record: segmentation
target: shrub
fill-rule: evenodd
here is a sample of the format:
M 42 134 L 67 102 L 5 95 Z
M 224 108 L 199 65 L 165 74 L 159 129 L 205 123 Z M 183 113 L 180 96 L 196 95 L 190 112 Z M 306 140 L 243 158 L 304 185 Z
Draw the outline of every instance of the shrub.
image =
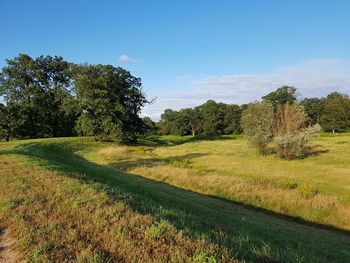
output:
M 311 147 L 310 138 L 314 136 L 319 135 L 321 129 L 320 125 L 316 124 L 316 125 L 291 133 L 289 133 L 275 137 L 274 141 L 278 155 L 282 158 L 288 159 L 292 159 L 296 158 L 301 157 L 305 154 L 306 150 Z
M 305 154 L 307 149 L 311 147 L 310 138 L 319 134 L 321 130 L 321 128 L 318 124 L 305 128 L 305 124 L 307 119 L 307 115 L 302 105 L 296 103 L 292 104 L 278 105 L 275 108 L 270 104 L 266 102 L 257 102 L 249 105 L 242 115 L 241 123 L 245 133 L 248 137 L 249 142 L 254 146 L 258 148 L 260 152 L 266 154 L 268 150 L 268 145 L 271 141 L 275 144 L 277 153 L 281 158 L 292 159 L 300 157 Z

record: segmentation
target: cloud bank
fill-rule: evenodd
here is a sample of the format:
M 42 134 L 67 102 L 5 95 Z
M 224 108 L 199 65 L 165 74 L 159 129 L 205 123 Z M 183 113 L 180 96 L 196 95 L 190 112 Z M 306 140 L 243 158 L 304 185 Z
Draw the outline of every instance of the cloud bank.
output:
M 159 119 L 162 112 L 167 108 L 177 109 L 196 106 L 210 99 L 222 102 L 229 103 L 241 104 L 260 99 L 261 97 L 283 85 L 289 85 L 297 88 L 302 97 L 321 97 L 326 95 L 331 92 L 335 91 L 350 94 L 350 61 L 342 59 L 316 59 L 305 61 L 297 65 L 280 67 L 268 73 L 260 74 L 233 74 L 221 76 L 208 76 L 201 79 L 189 79 L 184 87 L 182 92 L 173 92 L 169 90 L 160 94 L 149 94 L 157 97 L 157 99 L 152 105 L 148 105 L 144 108 L 143 115 L 148 116 L 155 120 Z

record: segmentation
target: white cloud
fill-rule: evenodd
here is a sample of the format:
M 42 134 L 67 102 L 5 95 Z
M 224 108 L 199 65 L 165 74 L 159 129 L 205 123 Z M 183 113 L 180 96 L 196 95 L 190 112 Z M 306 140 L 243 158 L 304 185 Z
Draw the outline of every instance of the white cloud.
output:
M 342 59 L 315 59 L 305 61 L 297 65 L 280 67 L 268 73 L 262 74 L 233 74 L 221 76 L 208 76 L 201 79 L 193 80 L 189 79 L 183 92 L 176 92 L 168 91 L 161 94 L 154 94 L 159 97 L 154 104 L 145 107 L 143 114 L 158 120 L 165 107 L 177 110 L 184 107 L 192 107 L 203 103 L 209 99 L 230 103 L 241 104 L 260 99 L 263 96 L 281 86 L 286 85 L 295 86 L 303 97 L 319 97 L 324 96 L 333 91 L 337 91 L 350 94 L 350 61 Z
M 118 60 L 122 62 L 133 63 L 139 61 L 135 59 L 128 56 L 129 55 L 124 54 L 120 56 L 119 56 Z

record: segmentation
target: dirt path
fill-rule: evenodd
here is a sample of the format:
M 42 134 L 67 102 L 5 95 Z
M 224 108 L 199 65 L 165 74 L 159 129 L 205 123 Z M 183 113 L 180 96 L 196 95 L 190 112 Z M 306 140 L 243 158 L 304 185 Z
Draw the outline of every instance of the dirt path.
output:
M 18 255 L 14 250 L 13 252 L 13 247 L 15 243 L 15 240 L 9 236 L 8 232 L 8 228 L 4 227 L 0 225 L 0 263 L 17 263 L 19 259 Z

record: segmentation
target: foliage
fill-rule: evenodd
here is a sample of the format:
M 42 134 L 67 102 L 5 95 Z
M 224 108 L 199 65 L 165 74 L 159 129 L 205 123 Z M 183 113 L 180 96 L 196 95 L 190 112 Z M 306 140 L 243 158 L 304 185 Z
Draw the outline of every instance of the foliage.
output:
M 11 124 L 10 123 L 8 110 L 6 106 L 0 103 L 0 140 L 4 140 L 9 141 L 11 132 L 10 129 Z
M 273 130 L 274 136 L 282 136 L 286 134 L 292 134 L 298 131 L 303 128 L 305 124 L 307 119 L 307 115 L 304 110 L 304 107 L 299 104 L 286 104 L 282 105 L 277 105 L 275 111 L 274 121 L 274 125 Z
M 202 127 L 202 117 L 198 107 L 193 109 L 189 108 L 185 109 L 181 109 L 178 113 L 178 117 L 177 121 L 178 125 L 182 129 L 183 133 L 188 133 L 188 132 L 193 136 L 194 136 L 201 131 Z
M 182 135 L 215 135 L 238 134 L 242 133 L 241 119 L 243 111 L 247 109 L 248 105 L 242 105 L 228 104 L 211 100 L 197 107 L 181 109 L 177 111 L 166 109 L 158 123 L 154 123 L 150 118 L 141 119 L 139 115 L 143 106 L 148 102 L 141 88 L 141 80 L 133 76 L 126 70 L 108 65 L 77 65 L 66 61 L 61 57 L 41 56 L 34 59 L 27 55 L 21 54 L 14 58 L 6 60 L 6 65 L 0 74 L 0 95 L 5 102 L 1 109 L 2 120 L 0 124 L 1 137 L 6 140 L 11 137 L 20 139 L 28 138 L 71 136 L 78 135 L 94 136 L 97 140 L 109 140 L 121 142 L 134 142 L 140 134 Z M 335 92 L 322 99 L 315 98 L 305 99 L 301 101 L 307 115 L 306 123 L 310 126 L 319 123 L 324 131 L 343 132 L 350 129 L 350 101 L 349 96 Z M 279 111 L 279 106 L 288 104 L 292 105 L 297 104 L 297 89 L 289 86 L 284 86 L 262 97 L 263 101 L 272 105 L 275 113 Z
M 320 123 L 322 127 L 325 131 L 339 132 L 343 132 L 350 129 L 350 98 L 346 95 L 335 92 L 330 94 L 329 94 L 323 102 L 323 113 L 321 117 L 321 121 Z
M 5 129 L 11 133 L 4 137 L 26 138 L 71 136 L 76 134 L 76 130 L 80 135 L 94 135 L 97 139 L 110 140 L 122 142 L 135 141 L 137 135 L 143 132 L 143 123 L 139 115 L 141 109 L 147 101 L 141 89 L 141 80 L 133 76 L 122 68 L 116 68 L 110 65 L 76 65 L 66 61 L 61 57 L 41 56 L 35 59 L 27 55 L 21 54 L 11 60 L 7 60 L 7 65 L 2 70 L 0 77 L 0 90 L 5 99 L 8 122 L 13 126 Z M 2 128 L 2 134 L 5 128 Z
M 170 109 L 166 109 L 162 115 L 158 125 L 160 134 L 165 135 L 171 134 L 174 135 L 193 135 L 191 136 L 200 135 L 212 135 L 235 134 L 241 133 L 240 121 L 241 115 L 241 108 L 237 105 L 231 105 L 223 103 L 218 103 L 212 100 L 208 100 L 207 102 L 194 108 L 190 108 L 182 109 L 178 111 L 174 111 Z
M 308 149 L 312 146 L 310 142 L 310 138 L 316 136 L 320 134 L 321 129 L 320 125 L 316 124 L 301 130 L 297 130 L 293 132 L 284 134 L 278 135 L 274 138 L 274 143 L 276 144 L 277 150 L 278 155 L 282 158 L 289 159 L 293 159 L 301 157 L 305 154 L 307 149 Z
M 272 104 L 264 102 L 258 102 L 249 105 L 242 115 L 242 126 L 251 144 L 260 150 L 260 152 L 266 154 L 268 150 L 268 143 L 273 142 L 276 146 L 277 154 L 282 158 L 291 159 L 297 158 L 302 156 L 310 146 L 310 138 L 319 134 L 320 130 L 320 126 L 318 124 L 305 128 L 307 116 L 302 105 L 296 103 L 292 104 L 276 105 L 274 110 Z
M 247 108 L 242 114 L 241 124 L 243 128 L 244 132 L 247 136 L 250 143 L 254 146 L 258 148 L 261 153 L 267 153 L 267 146 L 272 140 L 273 133 L 272 133 L 274 122 L 274 118 L 273 107 L 270 103 L 262 102 L 256 102 L 250 104 Z
M 142 119 L 143 125 L 142 134 L 147 135 L 151 135 L 156 133 L 157 131 L 157 127 L 155 122 L 149 117 L 143 117 Z
M 136 140 L 137 134 L 142 132 L 143 126 L 142 120 L 139 116 L 141 109 L 147 102 L 144 94 L 141 89 L 141 80 L 133 76 L 127 71 L 121 68 L 116 68 L 110 65 L 80 65 L 75 68 L 74 80 L 80 106 L 82 110 L 82 114 L 79 119 L 79 123 L 84 124 L 77 126 L 79 133 L 87 134 L 90 133 L 98 139 L 103 140 L 109 140 L 121 142 L 131 142 Z
M 64 61 L 62 57 L 41 56 L 35 59 L 33 59 L 27 55 L 21 54 L 11 60 L 6 60 L 7 64 L 2 70 L 0 84 L 9 113 L 10 122 L 14 125 L 10 135 L 19 138 L 53 137 L 62 136 L 70 136 L 74 134 L 73 130 L 77 114 L 73 99 L 74 93 L 72 88 L 71 67 L 70 63 Z
M 297 91 L 295 87 L 288 86 L 284 86 L 282 87 L 277 89 L 277 90 L 270 93 L 262 97 L 263 101 L 270 103 L 275 107 L 278 105 L 291 104 L 293 104 L 297 99 Z
M 316 98 L 305 98 L 300 102 L 304 107 L 305 111 L 308 116 L 307 123 L 310 125 L 319 124 L 320 122 L 320 118 L 323 110 L 322 99 Z

